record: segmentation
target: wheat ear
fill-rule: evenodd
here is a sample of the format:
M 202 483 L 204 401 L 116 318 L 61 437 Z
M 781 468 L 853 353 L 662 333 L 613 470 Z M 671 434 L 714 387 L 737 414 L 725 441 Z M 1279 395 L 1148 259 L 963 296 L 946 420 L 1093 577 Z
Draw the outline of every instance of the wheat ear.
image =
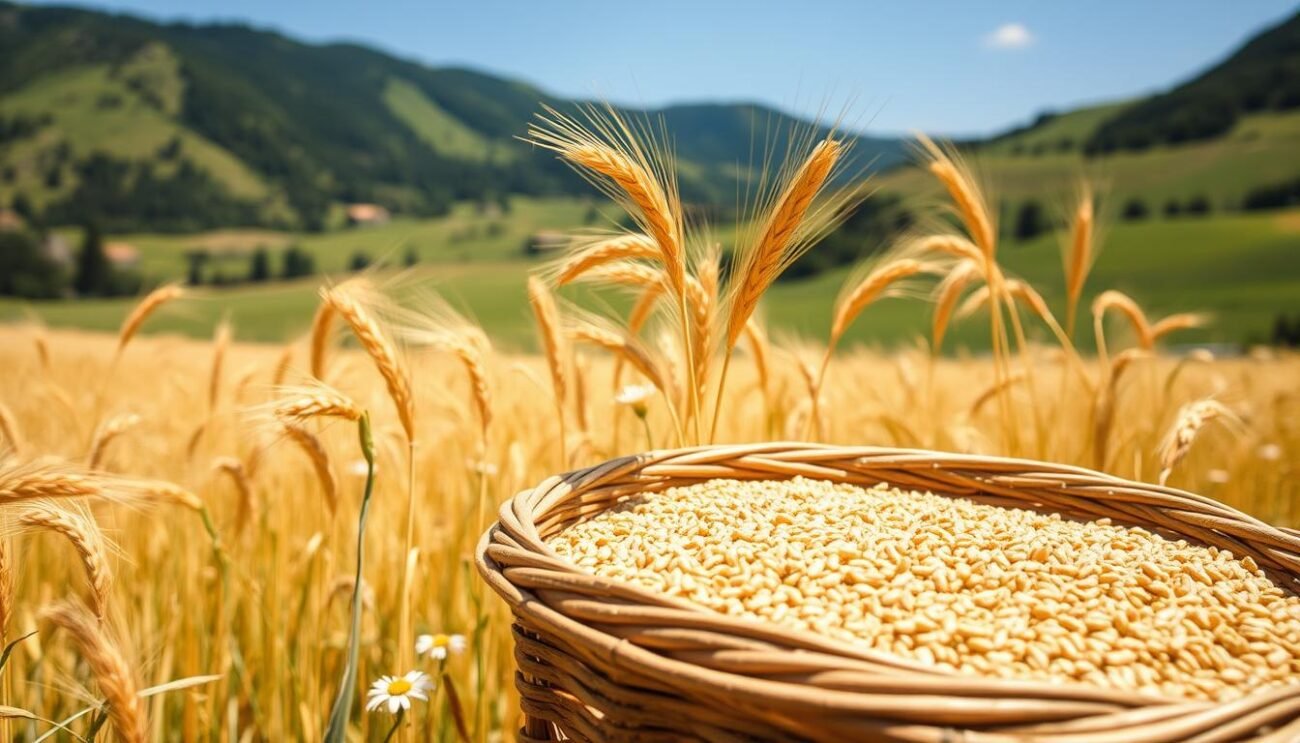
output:
M 224 362 L 231 339 L 231 325 L 224 319 L 216 328 L 213 344 L 214 348 L 209 378 L 208 401 L 209 411 L 214 411 L 219 400 Z
M 8 628 L 15 611 L 15 573 L 12 559 L 10 542 L 8 538 L 0 537 L 0 642 L 6 641 L 8 636 Z
M 93 439 L 87 459 L 89 468 L 93 470 L 98 469 L 101 464 L 108 445 L 116 438 L 135 426 L 140 422 L 140 417 L 132 413 L 122 413 L 111 418 L 98 428 Z
M 1171 333 L 1183 330 L 1193 329 L 1202 327 L 1207 323 L 1208 319 L 1206 315 L 1199 313 L 1180 313 L 1165 317 L 1151 325 L 1150 332 L 1152 344 Z
M 256 515 L 257 510 L 252 487 L 243 464 L 237 459 L 233 457 L 220 457 L 213 461 L 213 470 L 227 475 L 235 486 L 239 497 L 239 506 L 236 521 L 236 530 L 242 532 L 249 522 Z
M 1093 262 L 1095 222 L 1094 217 L 1093 195 L 1086 183 L 1071 221 L 1069 246 L 1065 256 L 1065 271 L 1067 302 L 1067 334 L 1073 335 L 1078 304 L 1089 272 Z
M 286 434 L 308 457 L 312 464 L 321 487 L 329 511 L 332 516 L 337 511 L 338 499 L 335 481 L 326 450 L 318 438 L 301 425 L 285 421 L 282 425 Z
M 163 305 L 182 296 L 183 290 L 179 285 L 169 284 L 154 290 L 133 308 L 120 327 L 117 353 L 121 352 L 135 335 L 146 320 Z
M 334 417 L 356 422 L 362 417 L 362 410 L 349 398 L 331 387 L 319 382 L 304 386 L 281 388 L 282 397 L 271 405 L 271 412 L 277 418 L 288 421 L 301 420 L 318 417 Z
M 1150 325 L 1145 314 L 1137 303 L 1129 296 L 1116 290 L 1107 290 L 1094 299 L 1091 307 L 1099 351 L 1103 361 L 1106 361 L 1107 352 L 1104 329 L 1104 317 L 1108 310 L 1116 309 L 1129 321 L 1137 337 L 1139 348 L 1150 350 L 1154 345 Z
M 18 516 L 18 523 L 26 527 L 51 531 L 65 538 L 73 547 L 82 563 L 91 590 L 92 608 L 96 617 L 102 622 L 107 613 L 112 583 L 112 574 L 107 557 L 102 533 L 92 519 L 85 515 L 44 503 L 38 503 L 31 506 Z
M 970 174 L 947 153 L 924 134 L 918 134 L 917 138 L 929 158 L 928 169 L 942 184 L 957 208 L 958 214 L 986 261 L 991 264 L 994 260 L 996 249 L 996 232 L 984 198 Z
M 84 608 L 70 603 L 64 603 L 46 609 L 42 614 L 46 619 L 69 633 L 78 647 L 106 701 L 108 715 L 120 739 L 126 743 L 145 743 L 149 736 L 144 703 L 137 694 L 137 686 L 130 669 L 117 646 Z
M 561 328 L 559 311 L 553 296 L 544 281 L 536 276 L 530 276 L 526 285 L 530 306 L 536 322 L 541 343 L 551 379 L 553 396 L 560 434 L 561 461 L 567 462 L 565 435 L 566 379 L 564 340 Z
M 41 499 L 84 498 L 104 496 L 106 492 L 100 480 L 96 478 L 30 466 L 21 466 L 0 474 L 0 505 Z
M 961 261 L 944 278 L 935 289 L 935 305 L 932 321 L 932 351 L 937 354 L 941 348 L 957 302 L 969 284 L 978 277 L 980 269 L 977 263 L 969 259 Z
M 411 390 L 409 376 L 398 356 L 394 347 L 375 319 L 360 301 L 344 288 L 334 288 L 325 291 L 326 300 L 346 323 L 369 356 L 386 385 L 390 397 L 399 414 L 399 418 L 408 442 L 415 442 L 414 418 L 414 401 Z
M 635 259 L 657 258 L 659 254 L 655 241 L 646 235 L 638 234 L 627 234 L 604 239 L 580 249 L 560 264 L 556 271 L 555 283 L 560 286 L 568 284 L 592 269 L 614 262 Z
M 276 387 L 283 385 L 288 374 L 293 358 L 293 349 L 292 345 L 286 345 L 282 350 L 272 373 L 272 385 Z
M 334 306 L 328 299 L 329 288 L 321 287 L 320 296 L 322 300 L 318 305 L 312 321 L 309 339 L 310 367 L 312 376 L 319 380 L 324 380 L 325 369 L 335 313 Z
M 846 147 L 839 141 L 828 137 L 818 143 L 799 168 L 794 172 L 766 218 L 754 244 L 745 250 L 730 301 L 726 340 L 728 349 L 733 347 L 761 297 L 778 275 L 794 262 L 811 243 L 798 237 L 812 203 L 826 184 Z
M 1109 447 L 1109 440 L 1115 405 L 1118 395 L 1118 385 L 1125 372 L 1134 361 L 1149 355 L 1146 351 L 1139 349 L 1127 349 L 1114 357 L 1108 364 L 1106 380 L 1099 387 L 1098 395 L 1094 403 L 1093 430 L 1094 467 L 1099 470 L 1104 470 L 1108 461 Z
M 16 419 L 11 410 L 4 404 L 0 402 L 0 432 L 14 454 L 20 454 L 24 447 L 24 441 L 19 431 Z
M 661 371 L 647 351 L 632 339 L 622 334 L 587 323 L 574 323 L 568 330 L 569 337 L 573 340 L 598 346 L 623 358 L 662 392 L 667 392 L 667 384 Z
M 1161 444 L 1160 451 L 1161 472 L 1159 478 L 1160 485 L 1165 484 L 1173 470 L 1187 454 L 1200 433 L 1206 425 L 1215 420 L 1222 420 L 1240 425 L 1240 421 L 1235 414 L 1220 402 L 1211 398 L 1207 398 L 1189 403 L 1180 408 L 1176 421 Z

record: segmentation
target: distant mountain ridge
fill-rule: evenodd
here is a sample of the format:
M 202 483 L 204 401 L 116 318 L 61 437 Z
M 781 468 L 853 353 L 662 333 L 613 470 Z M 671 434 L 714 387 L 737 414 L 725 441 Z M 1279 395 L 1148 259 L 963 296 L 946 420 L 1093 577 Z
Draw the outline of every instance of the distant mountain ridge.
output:
M 570 111 L 583 102 L 559 98 L 528 84 L 461 67 L 434 68 L 353 43 L 307 44 L 279 33 L 240 25 L 159 24 L 145 19 L 70 7 L 27 7 L 0 1 L 0 206 L 12 205 L 46 223 L 65 224 L 93 218 L 107 229 L 180 231 L 243 225 L 314 229 L 339 222 L 342 204 L 373 201 L 399 214 L 434 215 L 456 200 L 491 200 L 505 194 L 589 194 L 591 189 L 550 154 L 517 139 L 544 105 Z M 1161 95 L 1038 118 L 1033 124 L 963 146 L 1020 159 L 1048 152 L 1123 158 L 1134 152 L 1261 135 L 1253 149 L 1270 167 L 1232 175 L 1234 194 L 1300 176 L 1284 171 L 1291 126 L 1259 121 L 1261 112 L 1289 116 L 1300 107 L 1300 14 L 1258 35 L 1221 63 Z M 810 125 L 796 116 L 754 103 L 694 103 L 626 113 L 665 126 L 678 158 L 683 198 L 695 203 L 731 205 L 750 167 L 761 164 L 767 134 Z M 880 172 L 907 161 L 908 151 L 900 138 L 857 136 L 847 173 Z M 1251 118 L 1250 132 L 1237 125 Z
M 588 193 L 588 188 L 551 155 L 516 140 L 544 104 L 565 110 L 575 105 L 531 86 L 464 68 L 432 68 L 354 44 L 307 45 L 277 33 L 238 25 L 159 24 L 138 18 L 75 8 L 0 5 L 0 143 L 0 200 L 20 195 L 58 222 L 86 213 L 123 223 L 181 229 L 239 223 L 314 227 L 327 221 L 335 203 L 373 201 L 407 214 L 436 214 L 453 200 L 490 198 L 503 193 Z M 738 168 L 749 163 L 756 126 L 807 126 L 796 117 L 762 106 L 698 104 L 634 113 L 665 122 L 683 167 L 683 195 L 691 200 L 732 202 Z M 857 138 L 857 157 L 884 167 L 905 156 L 899 140 Z M 195 200 L 207 205 L 205 225 Z M 167 197 L 182 189 L 196 198 Z

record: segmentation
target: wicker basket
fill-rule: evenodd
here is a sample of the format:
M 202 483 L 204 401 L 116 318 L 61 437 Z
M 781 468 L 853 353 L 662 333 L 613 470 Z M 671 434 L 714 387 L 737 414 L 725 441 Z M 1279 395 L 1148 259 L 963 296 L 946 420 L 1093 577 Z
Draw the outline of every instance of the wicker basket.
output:
M 547 549 L 543 540 L 571 523 L 613 506 L 624 496 L 715 478 L 779 479 L 798 476 L 868 485 L 883 482 L 1005 506 L 1028 507 L 1083 519 L 1105 517 L 1250 556 L 1287 590 L 1300 590 L 1300 532 L 1272 527 L 1212 500 L 1173 489 L 1134 482 L 1078 468 L 1027 461 L 898 449 L 774 443 L 650 452 L 551 478 L 503 504 L 499 521 L 478 544 L 478 567 L 489 584 L 512 607 L 523 720 L 520 741 L 583 740 L 639 741 L 848 740 L 1093 743 L 1144 741 L 1300 741 L 1300 684 L 1266 690 L 1224 704 L 1157 697 L 1093 687 L 974 677 L 941 672 L 861 646 L 763 622 L 738 620 L 683 601 L 582 572 Z

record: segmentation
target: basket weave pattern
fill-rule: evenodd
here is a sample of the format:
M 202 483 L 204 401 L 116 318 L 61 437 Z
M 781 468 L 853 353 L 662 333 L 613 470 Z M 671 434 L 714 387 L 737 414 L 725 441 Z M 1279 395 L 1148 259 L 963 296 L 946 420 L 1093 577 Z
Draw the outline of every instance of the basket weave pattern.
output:
M 735 619 L 691 603 L 586 573 L 551 552 L 543 540 L 574 522 L 611 507 L 625 497 L 714 478 L 780 479 L 798 476 L 870 486 L 880 482 L 998 505 L 1049 511 L 1080 519 L 1102 518 L 1250 556 L 1284 588 L 1300 592 L 1300 531 L 1276 528 L 1212 500 L 1170 488 L 1129 481 L 1083 469 L 1031 461 L 887 448 L 776 443 L 658 451 L 617 460 L 549 479 L 503 504 L 499 522 L 479 542 L 479 572 L 513 610 L 517 685 L 525 722 L 519 740 L 700 741 L 879 740 L 988 743 L 1034 740 L 1050 743 L 1116 743 L 1134 741 L 1300 741 L 1300 683 L 1261 691 L 1228 703 L 1183 700 L 1080 685 L 977 677 L 940 671 L 863 646 L 769 623 Z

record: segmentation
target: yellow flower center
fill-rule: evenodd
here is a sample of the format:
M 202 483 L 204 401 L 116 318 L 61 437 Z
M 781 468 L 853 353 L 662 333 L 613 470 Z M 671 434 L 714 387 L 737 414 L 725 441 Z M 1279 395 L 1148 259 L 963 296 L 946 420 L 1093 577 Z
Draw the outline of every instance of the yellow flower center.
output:
M 412 682 L 404 678 L 400 678 L 392 681 L 388 684 L 387 693 L 391 696 L 396 696 L 403 695 L 410 691 L 413 687 Z
M 445 634 L 435 634 L 433 637 L 433 647 L 445 647 L 449 645 L 450 637 Z

